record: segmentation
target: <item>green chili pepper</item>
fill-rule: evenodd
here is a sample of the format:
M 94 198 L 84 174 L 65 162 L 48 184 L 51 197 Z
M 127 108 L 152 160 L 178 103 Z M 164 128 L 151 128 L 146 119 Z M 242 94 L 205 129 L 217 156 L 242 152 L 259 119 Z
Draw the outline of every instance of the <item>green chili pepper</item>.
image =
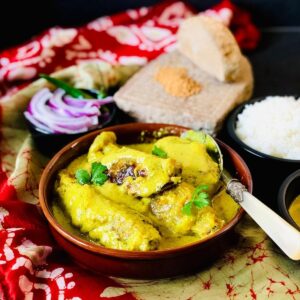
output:
M 99 90 L 92 89 L 91 91 L 85 91 L 85 93 L 90 94 L 90 96 L 94 98 L 96 97 L 98 99 L 102 99 L 108 96 L 107 95 L 107 94 L 103 89 Z
M 67 94 L 75 98 L 93 98 L 92 96 L 87 93 L 83 91 L 78 89 L 71 86 L 65 82 L 55 78 L 49 76 L 45 74 L 39 74 L 40 77 L 45 79 L 59 88 L 63 89 Z

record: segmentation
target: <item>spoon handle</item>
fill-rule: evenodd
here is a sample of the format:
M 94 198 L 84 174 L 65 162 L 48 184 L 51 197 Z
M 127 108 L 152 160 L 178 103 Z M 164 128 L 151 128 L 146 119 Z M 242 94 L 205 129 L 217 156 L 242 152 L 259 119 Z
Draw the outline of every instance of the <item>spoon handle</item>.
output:
M 300 260 L 300 232 L 282 218 L 272 210 L 251 194 L 247 191 L 243 185 L 237 180 L 232 179 L 227 186 L 227 190 L 231 195 L 252 218 L 265 232 L 277 245 L 288 257 L 294 260 Z
M 243 200 L 240 204 L 244 209 L 254 220 L 266 233 L 282 250 L 288 257 L 294 260 L 300 260 L 300 232 L 282 218 L 272 210 L 260 201 L 247 191 L 243 191 Z

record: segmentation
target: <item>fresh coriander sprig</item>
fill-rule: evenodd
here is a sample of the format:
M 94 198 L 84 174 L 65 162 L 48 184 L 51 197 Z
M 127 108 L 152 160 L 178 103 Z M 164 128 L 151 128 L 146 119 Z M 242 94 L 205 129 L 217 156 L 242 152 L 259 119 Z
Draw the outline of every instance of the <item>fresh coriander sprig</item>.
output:
M 101 164 L 101 163 L 94 162 L 93 164 L 92 162 L 91 178 L 91 182 L 97 185 L 103 185 L 106 181 L 108 178 L 107 174 L 105 172 L 107 171 L 107 167 L 106 166 Z
M 152 154 L 162 158 L 167 158 L 167 154 L 164 150 L 160 148 L 155 145 L 154 146 L 152 150 Z
M 208 193 L 204 191 L 207 190 L 209 188 L 208 185 L 198 185 L 200 186 L 196 187 L 192 195 L 192 199 L 186 203 L 185 204 L 182 209 L 182 213 L 187 215 L 191 215 L 193 206 L 197 207 L 198 208 L 202 208 L 210 205 L 211 202 Z
M 82 185 L 85 184 L 90 184 L 90 183 L 98 185 L 103 185 L 108 179 L 108 175 L 106 174 L 107 170 L 107 167 L 97 162 L 93 162 L 91 168 L 91 174 L 86 170 L 82 169 L 78 169 L 75 174 L 75 178 L 76 178 L 78 183 Z
M 88 171 L 83 169 L 78 169 L 75 174 L 75 178 L 78 180 L 76 181 L 82 185 L 85 184 L 88 184 L 90 181 L 90 175 Z

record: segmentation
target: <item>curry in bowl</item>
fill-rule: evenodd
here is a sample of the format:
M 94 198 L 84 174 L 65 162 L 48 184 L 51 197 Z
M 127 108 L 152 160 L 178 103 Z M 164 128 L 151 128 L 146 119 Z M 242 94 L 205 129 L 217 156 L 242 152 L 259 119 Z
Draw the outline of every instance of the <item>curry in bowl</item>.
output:
M 56 199 L 52 206 L 54 217 L 66 229 L 94 243 L 113 249 L 136 251 L 147 251 L 174 248 L 198 241 L 205 238 L 219 230 L 237 214 L 239 207 L 226 192 L 220 181 L 220 175 L 218 163 L 213 160 L 205 144 L 197 139 L 197 134 L 191 131 L 183 137 L 173 136 L 165 136 L 137 144 L 119 145 L 115 133 L 108 131 L 104 131 L 95 138 L 87 153 L 80 156 L 59 172 L 55 183 Z

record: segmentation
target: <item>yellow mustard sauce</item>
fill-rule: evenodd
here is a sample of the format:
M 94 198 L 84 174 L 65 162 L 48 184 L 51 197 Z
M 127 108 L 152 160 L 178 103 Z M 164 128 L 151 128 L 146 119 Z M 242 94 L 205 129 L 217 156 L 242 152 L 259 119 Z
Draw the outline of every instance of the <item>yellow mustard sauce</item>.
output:
M 290 215 L 298 226 L 300 226 L 300 195 L 298 195 L 292 202 L 289 208 L 289 213 Z
M 203 145 L 193 141 L 187 141 L 178 137 L 170 136 L 159 139 L 153 143 L 145 143 L 126 145 L 118 145 L 114 133 L 110 132 L 105 132 L 96 137 L 88 152 L 72 161 L 66 168 L 60 171 L 55 186 L 57 197 L 53 204 L 52 210 L 55 218 L 66 230 L 85 239 L 109 248 L 125 250 L 144 251 L 174 248 L 198 241 L 218 231 L 236 215 L 240 206 L 229 196 L 219 182 L 218 166 L 207 153 Z M 74 175 L 77 169 L 84 169 L 91 172 L 91 162 L 101 161 L 110 171 L 130 163 L 134 164 L 136 173 L 142 172 L 140 176 L 123 178 L 123 182 L 118 184 L 108 179 L 103 185 L 85 184 L 79 184 Z M 182 211 L 183 207 L 192 197 L 194 190 L 200 184 L 205 184 L 209 186 L 208 192 L 211 199 L 211 205 L 199 209 L 194 207 L 190 215 L 185 215 Z M 152 150 L 155 145 L 168 154 L 165 159 L 152 154 Z

